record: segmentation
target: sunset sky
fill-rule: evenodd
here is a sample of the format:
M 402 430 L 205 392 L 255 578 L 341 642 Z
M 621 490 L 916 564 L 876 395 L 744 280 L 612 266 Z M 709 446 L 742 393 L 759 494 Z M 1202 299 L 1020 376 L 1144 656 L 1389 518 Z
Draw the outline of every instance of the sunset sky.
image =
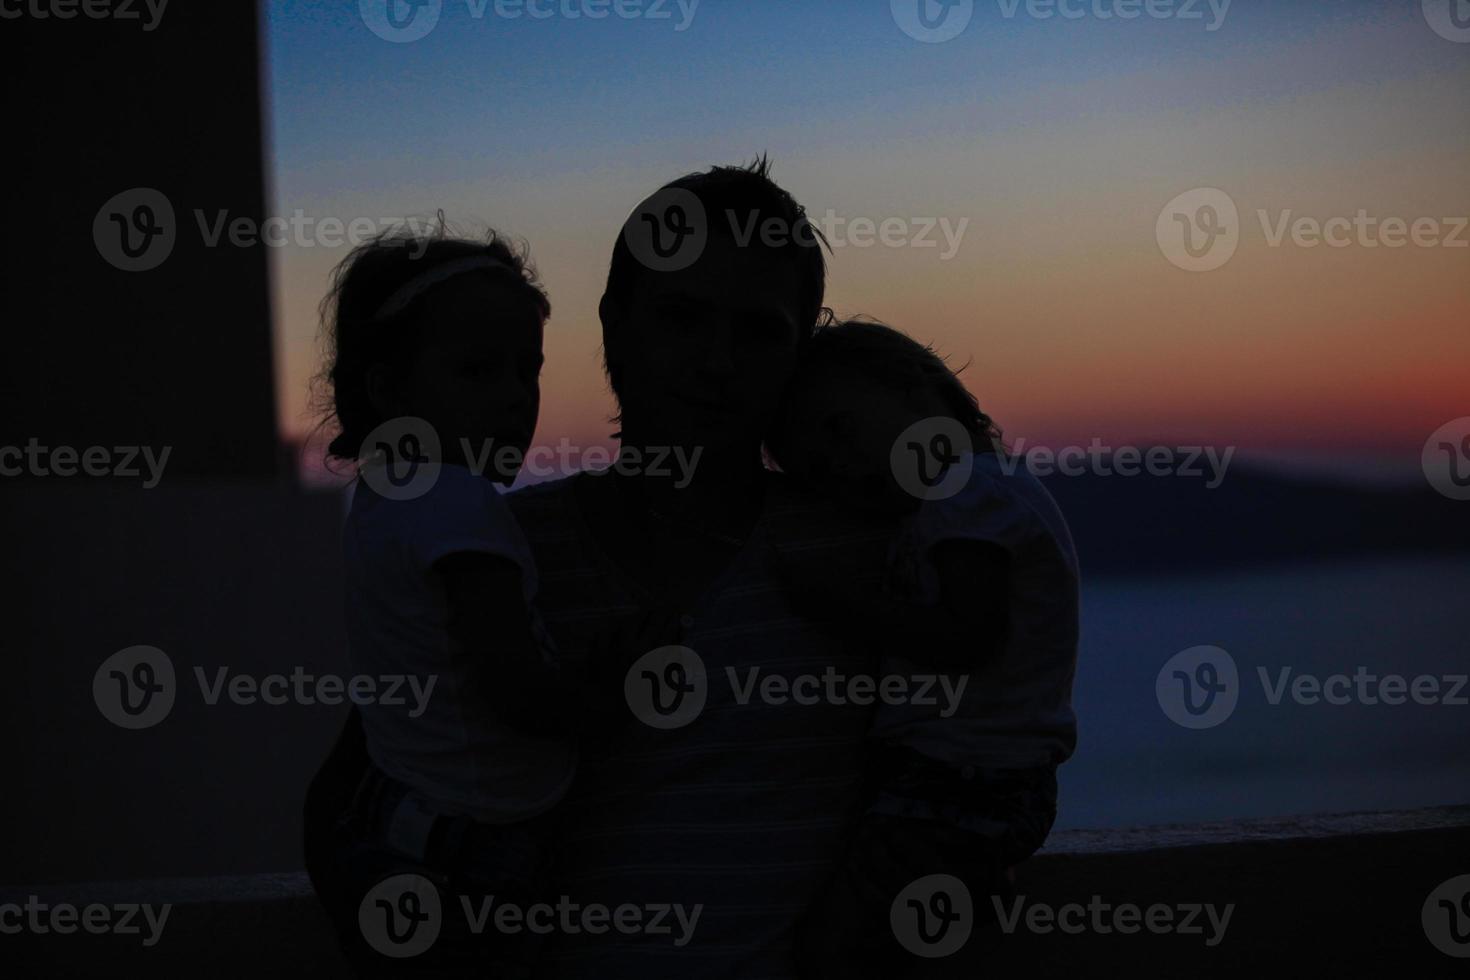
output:
M 671 1 L 668 18 L 497 17 L 494 5 L 444 0 L 438 23 L 422 40 L 392 44 L 370 30 L 356 2 L 267 4 L 267 123 L 271 214 L 381 221 L 445 211 L 452 222 L 476 233 L 488 225 L 528 239 L 553 303 L 538 441 L 606 442 L 611 404 L 599 369 L 596 309 L 612 245 L 630 208 L 668 178 L 768 151 L 777 177 L 818 220 L 904 219 L 894 242 L 933 224 L 932 246 L 841 243 L 830 258 L 829 306 L 879 317 L 971 364 L 963 378 L 1008 434 L 1034 443 L 1215 442 L 1263 452 L 1390 457 L 1415 468 L 1428 433 L 1470 408 L 1470 46 L 1435 32 L 1419 3 L 1237 1 L 1220 18 L 1202 1 L 1200 19 L 1104 17 L 1114 0 L 1072 0 L 1076 18 L 1031 16 L 1025 3 L 977 0 L 965 30 L 938 44 L 908 36 L 886 0 L 702 0 L 689 18 Z M 273 250 L 281 429 L 293 437 L 309 429 L 306 382 L 318 367 L 317 306 L 344 247 L 290 245 Z M 1161 212 L 1175 196 L 1202 186 L 1222 190 L 1239 210 L 1237 252 L 1213 272 L 1185 272 L 1167 259 L 1155 235 Z M 1461 243 L 1371 248 L 1354 233 L 1346 247 L 1269 242 L 1287 211 L 1295 218 L 1436 219 L 1424 236 Z

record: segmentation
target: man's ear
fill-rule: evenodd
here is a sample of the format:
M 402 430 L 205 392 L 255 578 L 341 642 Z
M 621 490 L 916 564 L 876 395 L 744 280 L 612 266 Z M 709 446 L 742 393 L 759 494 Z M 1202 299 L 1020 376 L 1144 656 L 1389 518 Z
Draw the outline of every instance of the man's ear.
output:
M 602 328 L 604 361 L 610 382 L 616 391 L 620 375 L 622 360 L 625 319 L 619 305 L 605 292 L 600 301 L 598 310 Z

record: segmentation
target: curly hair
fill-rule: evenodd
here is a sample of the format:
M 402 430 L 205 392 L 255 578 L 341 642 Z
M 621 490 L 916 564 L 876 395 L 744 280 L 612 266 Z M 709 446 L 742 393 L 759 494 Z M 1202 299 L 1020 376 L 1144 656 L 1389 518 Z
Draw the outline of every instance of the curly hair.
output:
M 384 305 L 402 286 L 435 266 L 456 259 L 487 257 L 502 267 L 477 271 L 518 288 L 544 321 L 552 309 L 523 242 L 514 242 L 492 229 L 480 240 L 449 235 L 441 211 L 437 230 L 426 234 L 405 228 L 391 230 L 355 247 L 332 272 L 330 288 L 320 307 L 323 369 L 312 381 L 313 407 L 321 428 L 333 426 L 337 429 L 326 450 L 327 459 L 354 460 L 365 436 L 384 421 L 368 396 L 367 377 L 371 368 L 383 364 L 397 373 L 406 370 L 425 338 L 422 321 L 423 293 L 410 299 L 400 308 L 383 312 Z
M 781 416 L 788 415 L 806 380 L 834 366 L 854 370 L 873 383 L 898 392 L 928 389 L 937 392 L 949 416 L 959 422 L 973 436 L 976 453 L 1002 448 L 1002 432 L 992 418 L 981 410 L 977 400 L 936 350 L 879 321 L 861 316 L 843 320 L 824 314 L 812 336 L 789 385 Z M 783 456 L 792 450 L 785 440 L 785 425 L 775 425 L 766 448 L 779 466 Z

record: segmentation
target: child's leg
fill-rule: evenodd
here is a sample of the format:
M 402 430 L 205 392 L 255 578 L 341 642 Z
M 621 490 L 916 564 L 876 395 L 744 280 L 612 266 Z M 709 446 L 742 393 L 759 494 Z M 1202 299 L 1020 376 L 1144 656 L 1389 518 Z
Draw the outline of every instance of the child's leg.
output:
M 526 908 L 541 896 L 545 848 L 531 823 L 496 826 L 434 815 L 409 788 L 374 769 L 363 780 L 353 804 L 339 824 L 334 839 L 337 862 L 359 907 L 345 910 L 338 927 L 350 959 L 364 975 L 399 977 L 477 976 L 498 980 L 518 980 L 529 975 L 537 937 L 527 932 L 497 930 L 495 913 L 503 904 Z M 425 948 L 397 943 L 413 929 L 412 917 L 419 917 L 433 939 Z M 380 893 L 390 879 L 419 887 L 433 896 L 406 896 L 394 885 L 394 894 Z M 437 904 L 437 914 L 429 917 L 430 906 Z
M 891 919 L 894 900 L 910 885 L 933 874 L 960 878 L 969 894 L 973 933 L 964 945 L 983 944 L 994 923 L 996 903 L 1006 907 L 1016 896 L 1012 868 L 1041 847 L 1054 819 L 1057 799 L 1054 767 L 1032 770 L 957 770 L 903 747 L 882 747 L 875 750 L 869 796 L 834 877 L 806 916 L 797 945 L 798 960 L 811 977 L 902 977 L 918 960 L 897 938 Z M 847 951 L 834 959 L 833 947 Z
M 457 905 L 458 944 L 478 957 L 492 977 L 519 980 L 530 977 L 538 954 L 547 937 L 545 931 L 554 924 L 549 913 L 536 911 L 538 906 L 555 904 L 549 895 L 549 867 L 546 820 L 538 819 L 503 825 L 481 823 L 464 818 L 454 818 L 436 826 L 430 849 L 430 866 L 444 873 L 448 898 Z

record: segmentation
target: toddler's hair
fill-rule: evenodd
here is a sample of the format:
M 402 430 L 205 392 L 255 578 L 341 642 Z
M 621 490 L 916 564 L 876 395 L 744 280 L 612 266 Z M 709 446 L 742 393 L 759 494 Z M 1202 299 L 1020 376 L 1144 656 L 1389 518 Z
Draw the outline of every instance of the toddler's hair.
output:
M 404 228 L 388 231 L 354 248 L 333 271 L 330 288 L 320 307 L 324 369 L 313 381 L 313 405 L 323 427 L 335 424 L 337 431 L 326 449 L 328 459 L 355 460 L 365 437 L 383 421 L 367 393 L 367 372 L 377 364 L 398 372 L 406 370 L 424 339 L 423 298 L 437 283 L 432 273 L 454 274 L 447 264 L 484 259 L 485 267 L 474 272 L 489 274 L 519 290 L 544 321 L 550 315 L 550 303 L 531 262 L 525 242 L 513 242 L 491 229 L 482 240 L 450 236 L 441 211 L 437 230 L 426 233 Z
M 786 418 L 807 381 L 821 372 L 836 367 L 853 370 L 871 382 L 900 393 L 925 388 L 938 392 L 948 415 L 960 423 L 971 434 L 976 454 L 1000 448 L 1001 432 L 991 417 L 981 410 L 976 399 L 932 346 L 922 344 L 900 331 L 878 321 L 862 317 L 844 320 L 825 318 L 811 338 L 790 383 L 780 418 Z M 787 442 L 788 426 L 777 424 L 766 447 L 778 465 L 796 449 Z

